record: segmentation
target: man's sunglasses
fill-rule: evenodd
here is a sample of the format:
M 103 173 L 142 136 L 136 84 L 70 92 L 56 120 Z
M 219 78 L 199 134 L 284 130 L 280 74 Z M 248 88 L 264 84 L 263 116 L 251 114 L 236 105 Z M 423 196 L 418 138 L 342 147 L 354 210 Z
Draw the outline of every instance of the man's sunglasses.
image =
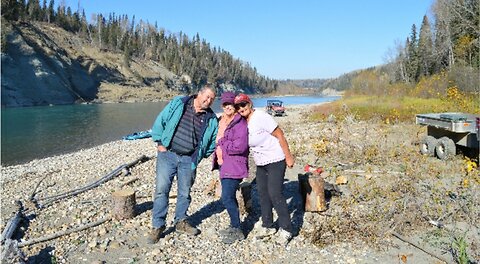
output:
M 242 103 L 235 104 L 235 108 L 237 109 L 242 108 L 248 105 L 248 102 L 240 102 Z

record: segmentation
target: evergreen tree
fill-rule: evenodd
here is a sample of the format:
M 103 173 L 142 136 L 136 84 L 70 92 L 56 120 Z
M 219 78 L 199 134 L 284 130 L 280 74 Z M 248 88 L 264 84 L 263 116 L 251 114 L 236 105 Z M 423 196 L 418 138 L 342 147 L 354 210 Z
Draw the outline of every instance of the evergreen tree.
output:
M 41 10 L 41 21 L 47 22 L 48 21 L 47 16 L 48 9 L 47 8 L 47 0 L 43 0 L 43 4 Z
M 432 72 L 434 62 L 433 59 L 433 44 L 431 28 L 426 14 L 423 19 L 419 35 L 418 48 L 419 70 L 419 74 L 422 76 L 429 76 Z
M 18 1 L 14 0 L 4 0 L 2 1 L 1 2 L 1 16 L 5 18 L 7 20 L 18 20 L 20 16 L 19 17 L 21 6 L 22 5 L 16 2 Z
M 47 12 L 46 10 L 47 16 L 47 22 L 49 23 L 53 23 L 55 21 L 54 0 L 50 0 L 48 8 Z
M 27 10 L 28 18 L 32 20 L 36 21 L 40 20 L 41 14 L 41 9 L 40 5 L 39 0 L 29 0 L 27 6 Z
M 418 71 L 419 67 L 418 66 L 419 62 L 418 53 L 418 44 L 416 28 L 415 24 L 413 24 L 411 29 L 411 33 L 410 36 L 407 40 L 406 46 L 407 50 L 407 68 L 406 66 L 407 71 L 408 81 L 410 82 L 414 82 L 418 80 Z

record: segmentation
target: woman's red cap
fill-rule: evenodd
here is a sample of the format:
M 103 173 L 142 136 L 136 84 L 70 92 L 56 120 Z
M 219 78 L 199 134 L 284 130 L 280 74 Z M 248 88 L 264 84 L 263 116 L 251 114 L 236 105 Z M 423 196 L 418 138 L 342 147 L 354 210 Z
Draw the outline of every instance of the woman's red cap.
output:
M 241 93 L 239 94 L 235 97 L 234 104 L 238 104 L 242 102 L 245 102 L 252 103 L 252 102 L 248 95 L 244 94 L 245 93 Z

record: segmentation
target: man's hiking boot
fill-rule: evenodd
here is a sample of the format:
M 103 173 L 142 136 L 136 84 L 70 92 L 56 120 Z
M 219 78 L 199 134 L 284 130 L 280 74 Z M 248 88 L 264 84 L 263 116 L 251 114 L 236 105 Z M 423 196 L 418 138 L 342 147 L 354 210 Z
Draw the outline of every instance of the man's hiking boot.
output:
M 149 234 L 148 233 L 147 242 L 149 244 L 153 244 L 157 243 L 160 238 L 161 235 L 164 230 L 165 232 L 166 227 L 164 226 L 163 226 L 159 228 L 152 228 Z
M 243 240 L 245 237 L 241 229 L 239 228 L 230 228 L 221 231 L 227 231 L 223 236 L 222 242 L 226 244 L 231 244 L 237 241 Z
M 175 226 L 177 232 L 194 236 L 199 234 L 200 232 L 200 230 L 194 227 L 189 223 L 185 220 L 180 220 Z

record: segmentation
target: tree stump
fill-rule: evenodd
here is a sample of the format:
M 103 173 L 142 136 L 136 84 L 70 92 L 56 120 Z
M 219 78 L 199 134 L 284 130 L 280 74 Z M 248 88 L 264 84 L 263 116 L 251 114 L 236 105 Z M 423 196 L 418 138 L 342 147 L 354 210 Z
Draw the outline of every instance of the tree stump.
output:
M 251 191 L 252 189 L 251 182 L 243 182 L 239 185 L 239 189 L 236 192 L 236 197 L 239 208 L 240 214 L 245 214 L 251 212 L 252 202 Z M 204 191 L 205 194 L 214 195 L 215 199 L 221 199 L 222 190 L 221 181 L 217 179 L 212 180 Z
M 236 193 L 236 196 L 239 207 L 240 214 L 243 215 L 251 212 L 252 204 L 252 200 L 251 196 L 252 186 L 250 182 L 242 182 L 239 187 L 239 188 Z
M 135 215 L 135 205 L 136 207 L 135 191 L 131 189 L 124 189 L 116 191 L 112 194 L 113 207 L 113 211 L 112 215 L 118 220 L 125 219 L 132 219 Z
M 220 199 L 221 195 L 221 183 L 219 179 L 217 177 L 216 179 L 212 179 L 206 187 L 204 191 L 205 194 L 209 195 L 213 195 L 215 199 Z
M 325 193 L 324 186 L 325 183 L 323 178 L 319 175 L 315 176 L 311 173 L 307 173 L 305 174 L 298 174 L 299 185 L 301 194 L 305 209 L 305 212 L 321 212 L 326 210 L 327 208 L 325 197 Z

